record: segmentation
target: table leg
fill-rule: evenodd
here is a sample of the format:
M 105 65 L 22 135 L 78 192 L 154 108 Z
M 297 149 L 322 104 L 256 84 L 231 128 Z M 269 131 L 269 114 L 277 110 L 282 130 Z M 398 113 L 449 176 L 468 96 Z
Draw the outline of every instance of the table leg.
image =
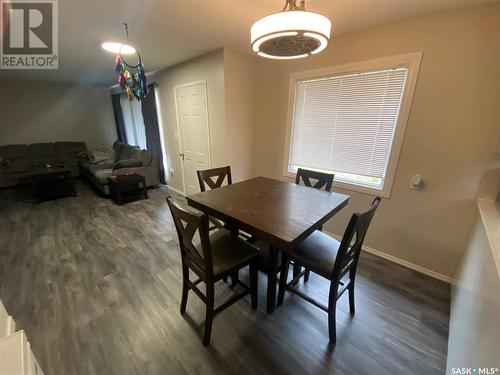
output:
M 276 289 L 277 275 L 276 277 L 277 269 L 278 249 L 272 246 L 269 246 L 268 271 L 267 299 L 267 311 L 269 315 L 274 311 L 276 300 Z
M 239 272 L 237 269 L 231 276 L 231 286 L 234 287 L 237 285 L 239 278 Z M 233 235 L 238 236 L 239 232 L 239 230 L 237 226 L 226 224 L 226 227 Z
M 70 191 L 71 196 L 75 197 L 77 196 L 75 187 L 74 180 L 73 181 L 72 177 L 70 173 L 68 177 L 67 175 L 67 180 L 69 185 Z

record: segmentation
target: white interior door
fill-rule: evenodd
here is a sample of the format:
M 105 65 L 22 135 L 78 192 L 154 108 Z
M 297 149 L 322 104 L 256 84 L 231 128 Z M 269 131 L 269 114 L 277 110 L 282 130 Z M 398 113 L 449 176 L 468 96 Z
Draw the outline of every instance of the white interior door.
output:
M 180 156 L 182 161 L 184 192 L 191 195 L 200 191 L 196 171 L 210 168 L 209 128 L 208 127 L 208 111 L 206 89 L 206 81 L 201 81 L 185 85 L 179 86 L 175 88 L 175 94 L 177 117 L 180 139 L 180 147 L 181 151 Z

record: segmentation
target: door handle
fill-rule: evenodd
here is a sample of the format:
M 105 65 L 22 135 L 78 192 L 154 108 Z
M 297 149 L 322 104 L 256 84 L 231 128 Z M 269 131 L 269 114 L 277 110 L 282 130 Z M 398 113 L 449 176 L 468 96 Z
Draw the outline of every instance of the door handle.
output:
M 184 161 L 184 157 L 185 157 L 184 153 L 180 153 L 179 155 L 181 156 L 183 161 Z

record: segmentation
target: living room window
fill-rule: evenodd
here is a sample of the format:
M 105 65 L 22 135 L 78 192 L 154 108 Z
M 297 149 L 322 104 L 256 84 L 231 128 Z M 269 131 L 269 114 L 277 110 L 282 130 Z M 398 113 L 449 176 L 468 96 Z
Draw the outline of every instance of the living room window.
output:
M 313 71 L 292 74 L 290 85 L 291 95 L 289 113 L 288 145 L 285 160 L 285 174 L 293 175 L 299 167 L 335 174 L 335 184 L 340 187 L 389 197 L 390 192 L 412 98 L 421 54 L 412 54 Z
M 140 102 L 136 100 L 130 101 L 127 96 L 124 94 L 120 96 L 121 106 L 122 109 L 126 135 L 128 143 L 132 145 L 138 146 L 142 149 L 146 149 L 146 133 L 142 111 Z

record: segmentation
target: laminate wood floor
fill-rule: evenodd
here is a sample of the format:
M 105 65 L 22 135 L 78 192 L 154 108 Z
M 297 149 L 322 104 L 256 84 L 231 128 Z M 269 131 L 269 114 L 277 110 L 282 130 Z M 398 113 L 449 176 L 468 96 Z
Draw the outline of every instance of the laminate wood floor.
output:
M 283 305 L 271 315 L 265 313 L 266 277 L 259 275 L 259 310 L 252 311 L 248 296 L 216 317 L 213 328 L 211 347 L 202 347 L 204 304 L 190 292 L 186 316 L 179 314 L 181 283 L 180 257 L 175 230 L 165 199 L 168 193 L 164 188 L 149 191 L 150 199 L 117 206 L 109 200 L 99 197 L 86 185 L 77 183 L 78 196 L 35 205 L 25 201 L 22 189 L 0 190 L 0 298 L 20 329 L 26 330 L 33 351 L 47 375 L 138 374 L 437 374 L 445 373 L 449 314 L 449 285 L 365 253 L 362 254 L 356 282 L 356 316 L 350 319 L 347 296 L 342 297 L 337 306 L 337 346 L 333 349 L 328 344 L 327 317 L 325 313 L 297 297 L 287 294 Z M 312 273 L 309 283 L 300 286 L 315 297 L 327 299 L 329 283 Z M 233 291 L 227 284 L 219 283 L 216 298 L 219 302 Z

